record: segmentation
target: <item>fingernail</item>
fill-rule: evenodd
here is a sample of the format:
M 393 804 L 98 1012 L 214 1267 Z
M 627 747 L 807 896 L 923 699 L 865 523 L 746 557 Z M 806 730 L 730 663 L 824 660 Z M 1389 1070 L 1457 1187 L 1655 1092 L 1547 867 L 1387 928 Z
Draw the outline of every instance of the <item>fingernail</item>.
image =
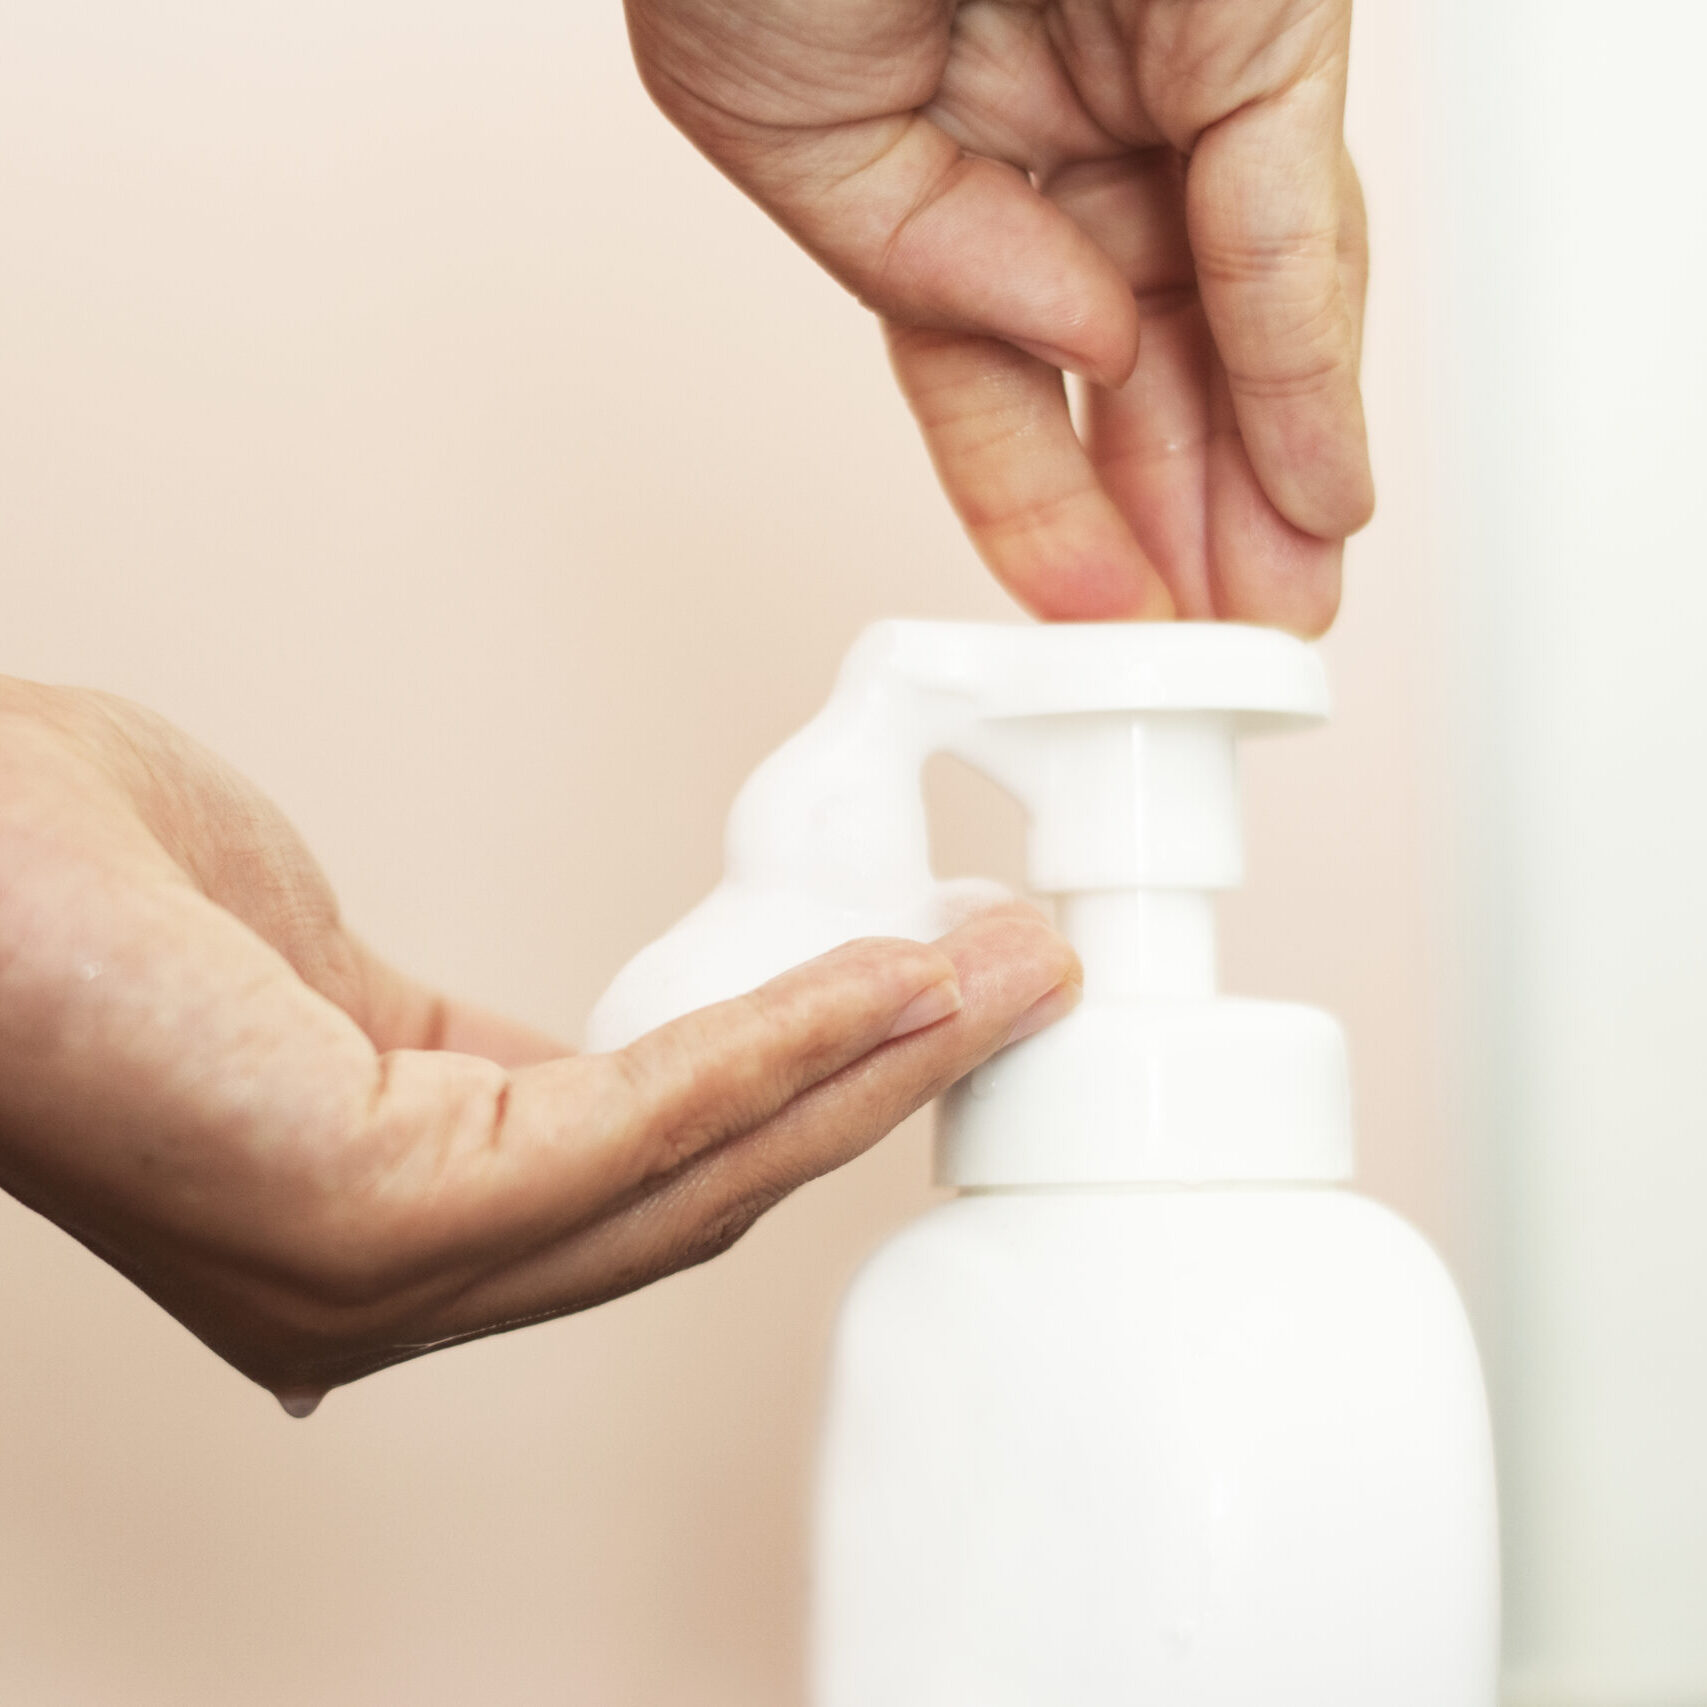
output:
M 1023 1014 L 1013 1027 L 1004 1043 L 1005 1047 L 1032 1035 L 1069 1013 L 1078 1005 L 1082 994 L 1082 985 L 1074 981 L 1058 985 Z
M 885 1041 L 892 1041 L 927 1027 L 959 1011 L 962 1005 L 962 995 L 957 980 L 949 978 L 934 984 L 911 999 L 897 1017 Z

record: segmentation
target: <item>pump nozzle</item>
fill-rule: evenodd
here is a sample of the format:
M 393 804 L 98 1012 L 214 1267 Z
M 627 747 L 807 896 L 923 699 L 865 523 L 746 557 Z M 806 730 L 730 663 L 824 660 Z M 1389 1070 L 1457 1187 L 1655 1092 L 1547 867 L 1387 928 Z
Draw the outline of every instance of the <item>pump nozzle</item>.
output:
M 939 935 L 946 892 L 931 873 L 920 774 L 930 754 L 954 753 L 1016 796 L 1029 813 L 1028 884 L 1057 901 L 1058 920 L 1086 963 L 1086 1004 L 1071 1020 L 997 1058 L 1011 1077 L 1001 1100 L 1018 1109 L 1025 1065 L 1096 1031 L 1098 1013 L 1116 1013 L 1120 1032 L 1067 1070 L 1156 1104 L 1156 1086 L 1128 1085 L 1110 1063 L 1179 1050 L 1159 1041 L 1178 1002 L 1196 1003 L 1217 1036 L 1261 1010 L 1296 1043 L 1298 1009 L 1214 1001 L 1212 891 L 1236 884 L 1242 874 L 1234 744 L 1238 734 L 1314 721 L 1327 713 L 1326 680 L 1316 653 L 1276 631 L 1223 624 L 998 625 L 891 621 L 872 626 L 853 647 L 825 711 L 761 765 L 741 791 L 728 822 L 725 880 L 704 903 L 621 972 L 591 1016 L 588 1046 L 611 1049 L 688 1010 L 734 994 L 857 935 Z M 979 1182 L 967 1155 L 995 1153 L 976 1133 L 988 1129 L 992 1086 L 992 1062 L 949 1104 L 945 1168 L 960 1183 Z M 1111 1162 L 1096 1144 L 1071 1173 L 1070 1145 L 1051 1145 L 1048 1177 L 1151 1177 L 1096 1169 L 1180 1165 L 1172 1158 Z M 1189 1137 L 1195 1119 L 1179 1120 L 1185 1069 L 1163 1070 L 1177 1108 L 1147 1128 Z M 1275 1091 L 1266 1071 L 1250 1084 L 1258 1099 Z M 992 1164 L 1004 1179 L 1021 1163 L 1012 1156 Z

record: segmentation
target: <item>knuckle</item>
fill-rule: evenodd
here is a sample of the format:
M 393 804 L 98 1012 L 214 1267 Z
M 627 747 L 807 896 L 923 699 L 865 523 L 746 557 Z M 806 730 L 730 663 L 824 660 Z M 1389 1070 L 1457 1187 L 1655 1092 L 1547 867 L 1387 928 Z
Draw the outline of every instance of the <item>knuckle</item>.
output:
M 755 1038 L 771 1045 L 768 1049 L 743 1052 L 727 1087 L 731 1101 L 738 1105 L 749 1123 L 766 1115 L 820 1075 L 840 1040 L 841 1028 L 833 1007 L 814 999 L 815 993 L 786 980 L 764 986 L 741 999 L 748 1005 L 745 1017 Z M 851 960 L 857 959 L 856 944 L 844 950 Z
M 1020 500 L 1002 504 L 963 503 L 962 509 L 965 526 L 993 549 L 1014 542 L 1024 543 L 1039 538 L 1048 539 L 1067 528 L 1085 505 L 1087 494 L 1081 490 L 1030 495 Z
M 1264 400 L 1306 399 L 1337 388 L 1347 367 L 1347 358 L 1331 353 L 1318 353 L 1287 362 L 1229 368 L 1229 380 L 1235 390 L 1246 397 Z
M 922 430 L 930 436 L 938 456 L 965 463 L 986 462 L 1028 448 L 1047 432 L 1050 421 L 1041 403 L 1055 399 L 1052 389 L 1042 398 L 1029 359 L 1006 345 L 988 349 L 977 362 L 944 361 L 938 374 L 911 373 L 906 380 L 909 401 Z
M 692 1246 L 688 1266 L 696 1266 L 724 1254 L 743 1238 L 758 1218 L 758 1211 L 749 1212 L 744 1208 L 719 1217 L 701 1229 Z
M 1355 368 L 1357 337 L 1340 267 L 1336 263 L 1263 278 L 1221 279 L 1244 286 L 1230 312 L 1222 314 L 1215 336 L 1232 383 L 1250 395 L 1303 396 L 1333 386 Z
M 1234 241 L 1220 242 L 1199 237 L 1192 246 L 1197 277 L 1220 285 L 1272 287 L 1289 278 L 1319 278 L 1334 265 L 1340 242 L 1340 225 L 1327 226 L 1267 235 L 1242 234 Z
M 647 1150 L 650 1157 L 646 1171 L 649 1177 L 665 1177 L 686 1166 L 706 1145 L 712 1122 L 704 1118 L 690 1119 L 679 1117 L 654 1120 L 647 1129 Z
M 1253 329 L 1255 335 L 1241 348 L 1223 352 L 1230 383 L 1247 396 L 1281 399 L 1307 397 L 1338 388 L 1356 371 L 1355 335 L 1343 297 L 1335 290 L 1308 304 L 1280 307 L 1260 318 Z

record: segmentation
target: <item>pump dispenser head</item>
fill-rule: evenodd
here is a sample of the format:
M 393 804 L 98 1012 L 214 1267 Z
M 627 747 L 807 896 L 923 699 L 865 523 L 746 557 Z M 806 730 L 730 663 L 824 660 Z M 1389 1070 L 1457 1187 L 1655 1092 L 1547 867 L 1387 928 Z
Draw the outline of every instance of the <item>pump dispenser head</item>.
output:
M 609 1049 L 695 1007 L 736 993 L 857 935 L 939 935 L 955 888 L 932 874 L 919 773 L 932 753 L 952 752 L 1012 793 L 1029 813 L 1028 886 L 1055 901 L 1058 923 L 1085 963 L 1085 1000 L 1075 1014 L 985 1063 L 946 1098 L 938 1158 L 943 1181 L 963 1187 L 1208 1180 L 1339 1179 L 1349 1174 L 1350 1149 L 1343 1040 L 1329 1016 L 1294 1006 L 1216 998 L 1212 891 L 1238 884 L 1242 870 L 1235 755 L 1236 736 L 1317 721 L 1327 713 L 1326 679 L 1313 649 L 1278 632 L 1228 624 L 1010 625 L 891 621 L 868 628 L 850 652 L 827 708 L 753 773 L 730 814 L 724 883 L 694 911 L 620 973 L 589 1022 L 588 1046 Z

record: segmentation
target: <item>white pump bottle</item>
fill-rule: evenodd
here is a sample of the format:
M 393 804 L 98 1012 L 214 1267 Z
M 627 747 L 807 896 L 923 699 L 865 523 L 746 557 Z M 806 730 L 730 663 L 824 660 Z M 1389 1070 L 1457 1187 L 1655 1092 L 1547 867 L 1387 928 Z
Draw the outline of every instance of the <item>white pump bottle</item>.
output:
M 1321 718 L 1326 684 L 1313 650 L 1274 632 L 1217 624 L 1021 626 L 887 622 L 865 632 L 823 713 L 754 773 L 731 814 L 725 883 L 623 972 L 593 1014 L 588 1043 L 606 1048 L 859 934 L 934 934 L 946 891 L 931 878 L 918 772 L 930 753 L 954 752 L 1011 791 L 1030 812 L 1029 879 L 1084 959 L 1085 1001 L 1071 1016 L 987 1062 L 944 1099 L 937 1173 L 961 1194 L 899 1234 L 868 1263 L 849 1295 L 838 1335 L 821 1472 L 812 1628 L 814 1707 L 1494 1707 L 1498 1640 L 1497 1542 L 1491 1448 L 1480 1372 L 1464 1313 L 1439 1260 L 1402 1221 L 1339 1188 L 1352 1169 L 1344 1040 L 1332 1018 L 1307 1008 L 1216 995 L 1211 892 L 1240 880 L 1235 734 Z

